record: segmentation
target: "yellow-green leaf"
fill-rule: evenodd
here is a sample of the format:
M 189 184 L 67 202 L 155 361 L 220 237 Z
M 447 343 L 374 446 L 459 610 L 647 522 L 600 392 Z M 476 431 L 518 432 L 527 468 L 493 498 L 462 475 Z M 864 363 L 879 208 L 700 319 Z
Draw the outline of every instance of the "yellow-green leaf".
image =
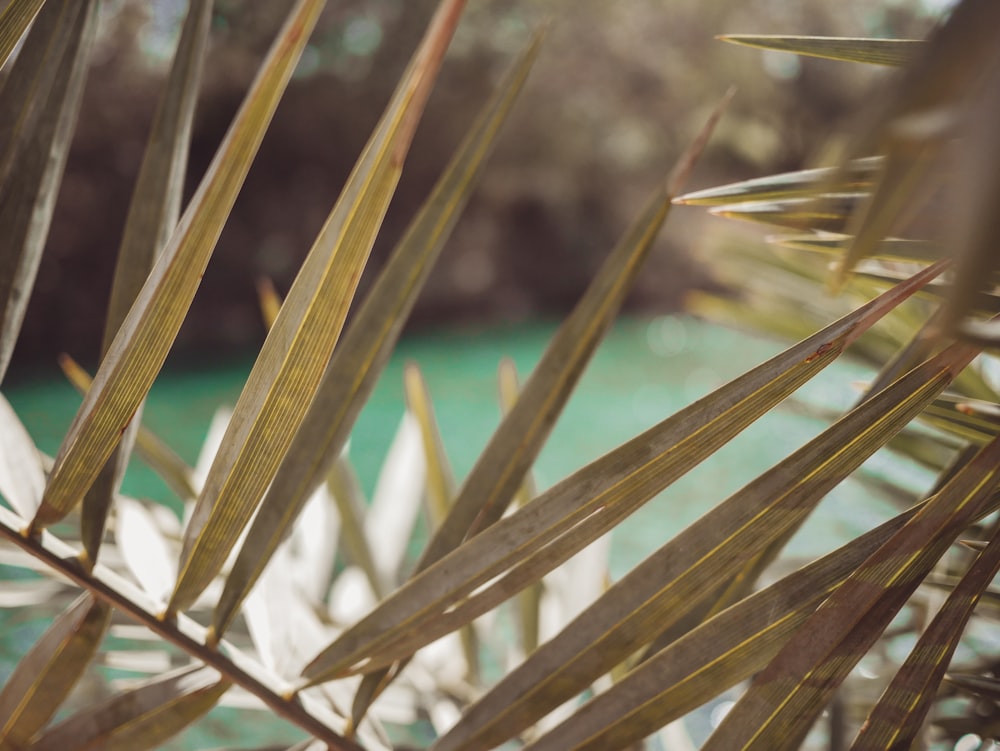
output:
M 4 397 L 0 394 L 0 494 L 13 510 L 26 520 L 31 518 L 40 504 L 45 482 L 45 477 L 39 454 L 31 437 L 13 409 Z
M 421 45 L 298 274 L 245 385 L 187 527 L 178 581 L 167 608 L 170 613 L 189 607 L 219 571 L 260 502 L 296 432 L 315 393 L 341 331 L 363 269 L 400 176 L 410 142 L 464 4 L 464 0 L 443 0 Z
M 922 271 L 907 284 L 899 286 L 664 421 L 567 478 L 518 511 L 473 538 L 398 590 L 370 614 L 321 653 L 303 672 L 310 683 L 328 680 L 368 657 L 412 627 L 439 620 L 442 613 L 478 587 L 576 528 L 578 539 L 523 582 L 530 583 L 612 527 L 698 463 L 835 359 L 839 352 L 896 305 L 941 271 L 942 266 Z
M 195 665 L 154 678 L 133 689 L 124 692 L 95 707 L 86 708 L 57 725 L 40 737 L 31 747 L 35 751 L 63 751 L 71 748 L 75 751 L 145 751 L 159 746 L 209 711 L 232 685 L 221 678 L 215 670 Z
M 769 201 L 756 201 L 712 207 L 711 213 L 722 217 L 752 221 L 799 231 L 809 230 L 836 233 L 844 232 L 851 217 L 859 202 L 865 198 L 865 194 L 853 193 L 825 194 L 808 198 L 793 198 Z
M 856 409 L 702 517 L 638 565 L 556 636 L 541 646 L 527 661 L 510 673 L 467 712 L 451 732 L 437 743 L 436 751 L 486 749 L 510 737 L 585 688 L 590 683 L 725 586 L 734 572 L 804 520 L 823 496 L 909 422 L 974 357 L 975 349 L 958 346 L 927 362 Z M 505 586 L 503 579 L 468 599 L 489 601 L 493 589 L 499 597 Z M 466 603 L 438 617 L 442 621 L 458 620 L 461 610 L 477 611 Z M 516 566 L 510 576 L 532 564 L 531 556 Z M 616 515 L 606 504 L 604 512 Z
M 0 15 L 0 68 L 4 65 L 45 0 L 12 0 Z
M 91 0 L 52 0 L 39 12 L 0 93 L 0 131 L 7 141 L 0 145 L 0 225 L 5 229 L 0 235 L 0 381 L 5 374 L 21 326 L 43 250 L 76 121 L 89 62 L 89 52 L 96 25 L 96 3 Z
M 417 296 L 471 192 L 499 130 L 526 79 L 540 44 L 540 36 L 535 37 L 484 109 L 372 287 L 336 349 L 314 399 L 262 503 L 227 582 L 213 621 L 216 632 L 223 633 L 271 554 L 315 487 L 326 478 L 340 453 L 358 415 L 383 370 Z
M 0 735 L 4 748 L 25 748 L 33 735 L 43 727 L 56 712 L 93 658 L 109 624 L 111 611 L 109 606 L 87 594 L 83 594 L 59 616 L 21 660 L 0 693 Z
M 159 371 L 184 318 L 235 198 L 280 97 L 322 8 L 324 0 L 299 0 L 272 48 L 194 197 L 123 323 L 57 455 L 41 508 L 32 523 L 35 529 L 47 526 L 64 517 L 81 499 L 113 451 Z
M 107 353 L 118 330 L 146 280 L 156 257 L 166 245 L 179 217 L 193 116 L 206 49 L 212 12 L 212 0 L 194 0 L 189 7 L 166 86 L 158 108 L 129 209 L 114 274 L 102 344 L 102 356 Z M 96 562 L 113 498 L 126 468 L 141 420 L 141 404 L 117 447 L 84 497 L 81 518 L 81 539 L 85 552 L 82 561 L 85 566 Z
M 809 36 L 728 34 L 716 37 L 723 41 L 763 49 L 795 53 L 802 55 L 836 60 L 898 67 L 907 64 L 924 45 L 923 40 Z
M 1000 472 L 1000 440 L 995 440 L 948 482 L 909 522 L 856 570 L 802 626 L 765 669 L 758 674 L 752 686 L 728 714 L 706 743 L 704 751 L 739 749 L 796 749 L 837 686 L 875 641 L 936 562 L 966 526 L 991 505 Z

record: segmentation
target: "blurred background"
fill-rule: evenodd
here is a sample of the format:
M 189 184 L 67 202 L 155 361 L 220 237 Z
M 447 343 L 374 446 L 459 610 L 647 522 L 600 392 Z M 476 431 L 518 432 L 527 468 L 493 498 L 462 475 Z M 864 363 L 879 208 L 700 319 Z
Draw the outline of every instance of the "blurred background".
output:
M 543 0 L 532 2 L 481 0 L 470 3 L 446 62 L 360 290 L 361 294 L 435 179 L 495 82 L 535 27 L 547 19 L 553 23 L 542 54 L 480 184 L 411 317 L 411 330 L 473 328 L 558 317 L 568 310 L 649 192 L 730 85 L 739 92 L 694 176 L 691 189 L 803 166 L 819 157 L 831 133 L 842 132 L 881 70 L 742 48 L 714 40 L 720 32 L 922 37 L 942 2 L 748 0 L 740 3 L 697 0 Z M 219 243 L 170 361 L 246 353 L 264 340 L 254 282 L 266 275 L 285 293 L 433 12 L 434 0 L 339 0 L 328 5 L 272 125 Z M 94 365 L 114 259 L 148 130 L 186 5 L 182 0 L 109 0 L 103 3 L 100 39 L 45 256 L 14 360 L 22 371 L 51 370 L 60 351 Z M 188 185 L 189 196 L 209 162 L 291 1 L 217 0 L 207 74 L 196 118 Z M 724 222 L 696 209 L 676 209 L 626 308 L 631 311 L 666 312 L 677 310 L 687 289 L 714 285 L 697 257 Z

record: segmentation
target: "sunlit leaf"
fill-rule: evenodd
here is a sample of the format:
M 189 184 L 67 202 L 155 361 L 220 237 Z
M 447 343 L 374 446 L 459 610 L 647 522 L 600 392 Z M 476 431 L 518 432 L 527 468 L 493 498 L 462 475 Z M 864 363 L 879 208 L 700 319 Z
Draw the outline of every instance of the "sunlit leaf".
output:
M 427 463 L 427 495 L 429 515 L 432 522 L 432 528 L 440 525 L 446 516 L 455 495 L 456 486 L 453 469 L 444 449 L 444 445 L 425 380 L 416 363 L 408 362 L 404 369 L 404 387 L 408 409 L 414 416 L 420 428 L 421 436 Z
M 706 743 L 705 750 L 796 748 L 835 689 L 880 634 L 961 531 L 991 503 L 1000 470 L 1000 439 L 987 446 L 898 532 L 856 570 L 806 622 L 763 671 L 758 674 L 752 686 L 728 714 Z
M 176 551 L 170 548 L 154 518 L 141 503 L 127 498 L 121 498 L 118 503 L 115 530 L 115 539 L 126 564 L 141 586 L 151 597 L 164 602 L 172 589 L 176 576 Z
M 759 48 L 842 61 L 892 66 L 902 66 L 908 63 L 921 48 L 924 43 L 920 40 L 779 35 L 727 34 L 717 37 L 724 41 Z
M 367 617 L 333 644 L 308 667 L 304 677 L 315 683 L 329 678 L 372 655 L 382 645 L 419 623 L 439 621 L 441 612 L 464 598 L 471 591 L 572 531 L 572 542 L 557 556 L 544 556 L 542 569 L 522 578 L 526 586 L 604 533 L 706 457 L 835 359 L 842 350 L 883 315 L 942 270 L 938 267 L 922 271 L 910 283 L 894 289 L 697 402 L 575 473 L 524 507 L 467 542 L 441 562 L 402 587 Z
M 260 502 L 296 432 L 315 393 L 341 331 L 363 269 L 400 176 L 407 152 L 444 54 L 464 6 L 464 0 L 443 0 L 418 51 L 302 266 L 284 302 L 238 400 L 231 421 L 186 529 L 178 582 L 167 606 L 170 613 L 189 607 L 219 571 Z M 266 562 L 266 551 L 252 546 L 249 554 Z M 209 638 L 217 638 L 214 625 Z
M 894 677 L 871 712 L 851 747 L 853 751 L 876 751 L 903 748 L 913 743 L 935 698 L 938 686 L 961 639 L 963 631 L 986 588 L 1000 569 L 1000 536 L 995 535 L 988 547 L 978 555 L 937 614 L 921 635 L 904 664 Z
M 103 602 L 95 600 L 90 594 L 83 594 L 56 619 L 39 640 L 22 658 L 0 693 L 0 736 L 5 746 L 14 749 L 28 746 L 29 740 L 57 711 L 92 659 L 104 635 L 110 620 L 111 608 Z
M 830 192 L 855 194 L 865 192 L 874 186 L 881 160 L 880 156 L 855 160 L 841 170 L 831 167 L 810 169 L 765 176 L 685 194 L 674 199 L 674 204 L 689 205 L 719 206 L 751 202 L 785 200 L 795 198 L 814 198 L 820 188 Z M 835 177 L 839 178 L 836 183 L 829 182 Z
M 756 201 L 712 207 L 711 213 L 722 217 L 752 221 L 799 231 L 808 230 L 837 233 L 845 232 L 850 218 L 865 195 L 856 193 L 825 194 L 810 198 L 794 198 L 766 201 Z
M 133 195 L 116 264 L 100 354 L 105 355 L 150 272 L 156 257 L 165 247 L 179 217 L 193 116 L 206 49 L 212 12 L 212 0 L 197 0 L 191 3 L 181 33 L 174 59 L 156 115 Z M 84 565 L 91 565 L 97 558 L 112 500 L 124 473 L 141 420 L 142 408 L 140 404 L 115 450 L 84 497 L 81 518 L 81 537 L 85 552 L 82 558 Z
M 35 529 L 50 525 L 65 516 L 81 499 L 114 449 L 160 369 L 180 327 L 226 219 L 279 98 L 291 74 L 322 7 L 322 0 L 300 0 L 283 28 L 194 197 L 120 329 L 58 453 L 41 508 L 32 523 Z
M 925 241 L 894 238 L 889 238 L 881 241 L 874 250 L 871 257 L 880 260 L 924 263 L 933 262 L 943 257 L 944 253 L 940 245 Z M 828 254 L 832 257 L 839 255 L 850 240 L 846 235 L 825 235 L 807 234 L 803 235 L 784 236 L 779 235 L 768 238 L 770 242 L 785 247 L 813 251 Z
M 37 751 L 63 751 L 70 748 L 80 751 L 144 751 L 157 747 L 209 711 L 231 686 L 212 668 L 191 666 L 147 681 L 141 686 L 113 697 L 100 705 L 86 708 L 46 732 L 31 747 Z
M 52 0 L 41 8 L 0 92 L 0 131 L 6 139 L 0 146 L 0 225 L 5 229 L 0 236 L 0 381 L 7 370 L 39 266 L 80 105 L 96 23 L 96 3 L 91 0 Z
M 0 496 L 23 518 L 30 519 L 40 504 L 45 484 L 45 478 L 38 452 L 31 437 L 6 399 L 0 394 Z
M 342 450 L 351 429 L 388 359 L 416 298 L 474 186 L 499 129 L 521 89 L 537 53 L 540 37 L 536 37 L 494 94 L 386 264 L 334 352 L 312 404 L 252 524 L 244 550 L 237 559 L 215 617 L 215 630 L 223 632 L 242 598 L 261 571 L 261 567 L 314 487 L 324 480 Z

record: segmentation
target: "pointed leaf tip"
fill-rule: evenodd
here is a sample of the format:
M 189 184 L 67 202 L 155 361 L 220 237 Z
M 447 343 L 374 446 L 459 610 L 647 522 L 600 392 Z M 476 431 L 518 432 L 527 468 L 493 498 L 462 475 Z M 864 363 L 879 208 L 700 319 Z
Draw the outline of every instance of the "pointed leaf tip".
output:
M 735 86 L 731 86 L 724 95 L 696 136 L 678 161 L 668 178 L 667 185 L 667 191 L 670 196 L 677 196 L 682 190 L 722 116 L 736 92 Z

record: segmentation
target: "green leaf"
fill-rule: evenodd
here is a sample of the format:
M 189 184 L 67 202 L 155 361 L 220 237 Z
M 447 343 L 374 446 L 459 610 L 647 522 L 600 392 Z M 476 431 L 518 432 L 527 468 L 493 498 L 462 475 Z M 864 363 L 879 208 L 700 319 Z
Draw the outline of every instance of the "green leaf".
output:
M 408 410 L 414 417 L 420 427 L 422 442 L 427 464 L 427 492 L 428 506 L 432 529 L 438 527 L 445 518 L 454 499 L 456 487 L 453 470 L 444 448 L 444 443 L 439 428 L 426 382 L 417 364 L 409 361 L 404 367 L 404 390 Z
M 42 505 L 31 526 L 36 530 L 62 519 L 81 499 L 113 451 L 159 371 L 184 318 L 210 256 L 267 125 L 323 5 L 323 0 L 299 0 L 272 48 L 194 197 L 121 327 L 57 455 Z
M 0 381 L 6 372 L 23 319 L 40 261 L 75 125 L 89 62 L 89 50 L 93 39 L 96 19 L 96 3 L 91 0 L 51 0 L 39 13 L 0 92 L 0 132 L 8 139 L 0 147 L 0 225 L 5 229 L 0 236 Z
M 314 683 L 330 679 L 372 655 L 412 627 L 418 630 L 440 620 L 442 613 L 481 585 L 571 532 L 572 540 L 558 556 L 544 557 L 541 569 L 523 577 L 527 585 L 611 528 L 722 445 L 835 359 L 842 349 L 944 267 L 936 267 L 917 274 L 910 283 L 898 287 L 674 415 L 567 478 L 518 511 L 478 535 L 401 588 L 322 653 L 304 670 L 305 679 Z
M 1000 535 L 994 534 L 990 544 L 976 558 L 921 636 L 905 662 L 870 713 L 851 747 L 851 751 L 874 751 L 904 748 L 912 744 L 922 726 L 967 623 L 985 591 L 1000 568 Z
M 89 593 L 82 595 L 59 616 L 21 660 L 0 693 L 0 737 L 4 742 L 4 748 L 24 748 L 35 733 L 41 729 L 56 712 L 93 658 L 110 622 L 111 608 L 103 602 L 95 600 Z
M 836 37 L 785 35 L 764 35 L 732 34 L 716 37 L 723 41 L 753 47 L 841 61 L 862 63 L 896 67 L 906 65 L 920 51 L 925 43 L 921 40 Z
M 165 247 L 179 217 L 192 123 L 212 14 L 212 0 L 195 0 L 189 7 L 165 89 L 160 101 L 133 195 L 116 264 L 101 350 L 104 356 L 150 272 L 156 257 Z M 141 419 L 142 409 L 140 405 L 117 447 L 84 497 L 81 518 L 81 537 L 85 552 L 80 561 L 86 566 L 96 561 L 112 500 L 124 474 Z
M 436 751 L 488 748 L 520 731 L 580 691 L 605 672 L 724 587 L 733 573 L 803 521 L 824 496 L 920 412 L 976 353 L 971 348 L 958 346 L 927 362 L 856 409 L 702 517 L 636 567 L 558 635 L 541 646 L 527 661 L 510 673 L 464 715 L 452 731 L 437 743 Z M 503 591 L 503 580 L 469 599 L 488 599 L 492 590 Z M 468 606 L 461 605 L 438 618 L 447 622 Z M 530 566 L 530 559 L 518 565 Z
M 265 497 L 229 576 L 212 622 L 217 633 L 223 633 L 271 554 L 315 487 L 324 480 L 341 452 L 356 418 L 385 366 L 417 296 L 473 188 L 499 130 L 524 83 L 535 58 L 541 38 L 537 35 L 491 98 L 372 287 L 338 345 L 312 403 Z
M 987 446 L 899 531 L 866 561 L 817 610 L 762 672 L 705 744 L 704 751 L 720 749 L 796 749 L 832 693 L 883 630 L 962 530 L 992 504 L 1000 468 L 1000 439 Z
M 122 693 L 95 707 L 88 707 L 55 726 L 31 746 L 34 751 L 61 751 L 70 748 L 80 751 L 144 751 L 157 747 L 209 711 L 232 685 L 221 678 L 214 669 L 194 665 L 150 680 L 136 688 Z
M 273 325 L 247 381 L 186 529 L 178 582 L 167 608 L 171 614 L 190 606 L 221 569 L 270 484 L 312 400 L 341 331 L 363 269 L 400 176 L 408 148 L 448 44 L 464 5 L 464 0 L 443 0 L 424 40 L 307 257 Z M 261 550 L 250 551 L 260 558 Z

